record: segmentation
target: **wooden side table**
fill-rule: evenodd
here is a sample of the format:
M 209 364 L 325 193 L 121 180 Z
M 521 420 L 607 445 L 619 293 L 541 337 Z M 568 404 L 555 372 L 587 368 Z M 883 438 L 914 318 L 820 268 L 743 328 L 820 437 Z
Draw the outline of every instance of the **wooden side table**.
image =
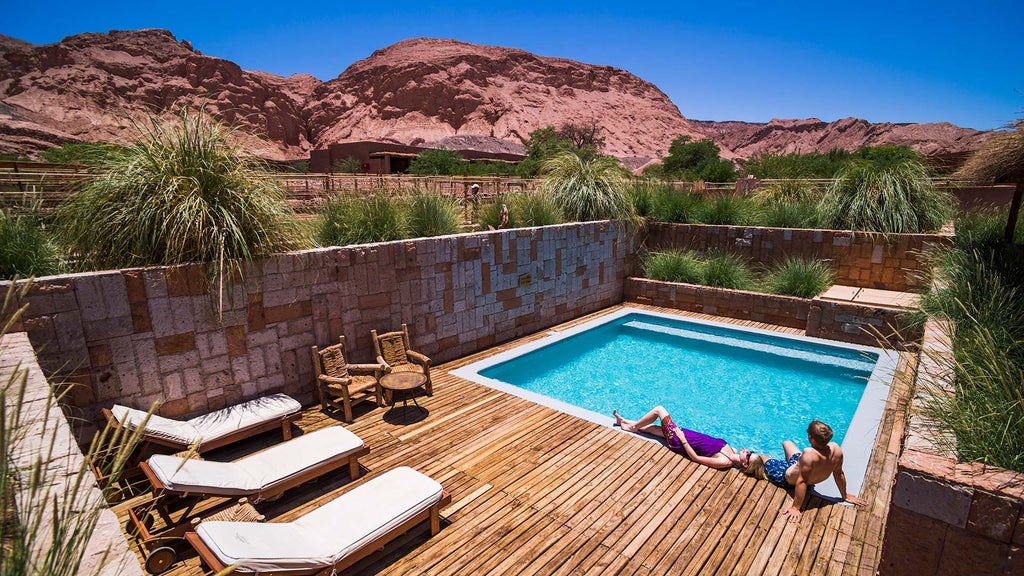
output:
M 393 410 L 397 402 L 398 396 L 401 395 L 403 403 L 403 418 L 407 411 L 407 403 L 408 399 L 412 399 L 416 408 L 425 414 L 427 410 L 420 406 L 417 401 L 415 395 L 415 391 L 425 385 L 427 380 L 424 374 L 416 372 L 392 372 L 382 376 L 380 382 L 382 387 L 387 391 L 391 391 L 391 400 L 390 405 Z

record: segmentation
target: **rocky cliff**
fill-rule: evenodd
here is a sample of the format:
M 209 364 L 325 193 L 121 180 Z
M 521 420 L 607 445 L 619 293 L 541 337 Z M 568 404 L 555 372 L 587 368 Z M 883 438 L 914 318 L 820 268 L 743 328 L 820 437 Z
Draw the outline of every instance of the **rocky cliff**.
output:
M 226 60 L 203 55 L 164 29 L 78 34 L 51 45 L 35 45 L 0 35 L 0 152 L 32 155 L 65 142 L 126 142 L 135 137 L 136 126 L 149 118 L 174 115 L 184 106 L 202 106 L 217 118 L 238 128 L 237 136 L 251 151 L 273 160 L 306 158 L 310 150 L 341 141 L 366 140 L 501 152 L 521 152 L 530 131 L 550 125 L 598 123 L 606 142 L 605 152 L 621 157 L 628 167 L 636 167 L 666 154 L 670 141 L 680 135 L 714 138 L 727 158 L 743 158 L 765 152 L 828 150 L 834 147 L 853 149 L 864 145 L 907 144 L 927 154 L 973 150 L 987 134 L 946 124 L 872 124 L 853 118 L 830 123 L 813 120 L 773 121 L 767 124 L 688 121 L 660 89 L 623 70 L 536 55 L 520 50 L 435 39 L 406 40 L 375 52 L 326 83 L 306 74 L 283 77 L 245 70 Z
M 958 156 L 977 149 L 992 133 L 957 127 L 949 123 L 910 123 L 906 124 L 872 123 L 856 118 L 848 118 L 832 122 L 813 119 L 787 120 L 774 119 L 767 123 L 755 123 L 732 121 L 725 122 L 690 120 L 691 124 L 723 146 L 729 148 L 742 158 L 750 158 L 767 153 L 824 152 L 838 148 L 853 151 L 864 146 L 901 145 L 910 147 L 927 156 Z

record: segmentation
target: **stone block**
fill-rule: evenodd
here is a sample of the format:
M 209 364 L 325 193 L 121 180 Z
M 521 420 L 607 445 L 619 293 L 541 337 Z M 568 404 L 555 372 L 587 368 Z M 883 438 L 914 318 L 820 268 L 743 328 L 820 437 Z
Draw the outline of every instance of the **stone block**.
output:
M 1003 497 L 997 494 L 976 490 L 974 496 L 967 523 L 968 531 L 981 535 L 993 540 L 1007 543 L 1011 541 L 1020 516 L 1021 508 L 1021 501 Z
M 225 330 L 226 343 L 228 355 L 232 357 L 244 356 L 247 352 L 245 326 L 228 326 Z
M 155 349 L 157 354 L 161 356 L 173 355 L 196 349 L 196 340 L 194 332 L 182 333 L 155 339 Z
M 902 469 L 897 475 L 896 484 L 893 490 L 892 506 L 897 506 L 933 519 L 946 523 L 955 528 L 965 529 L 972 502 L 972 491 L 962 486 L 951 483 L 940 478 L 911 473 Z
M 942 555 L 936 572 L 936 576 L 1001 576 L 1005 574 L 1004 568 L 1010 552 L 1010 545 L 998 543 L 972 533 L 960 530 L 950 529 L 947 533 Z
M 187 398 L 174 398 L 167 401 L 162 404 L 159 409 L 159 414 L 164 417 L 174 419 L 184 419 L 190 412 L 190 406 Z

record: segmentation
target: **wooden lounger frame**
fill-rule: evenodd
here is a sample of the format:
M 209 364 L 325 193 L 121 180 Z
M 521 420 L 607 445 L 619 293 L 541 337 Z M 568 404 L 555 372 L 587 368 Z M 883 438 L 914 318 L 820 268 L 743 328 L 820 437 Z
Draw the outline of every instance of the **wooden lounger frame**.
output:
M 440 509 L 451 503 L 451 495 L 445 490 L 440 500 L 431 506 L 355 551 L 341 559 L 338 563 L 320 570 L 304 573 L 310 576 L 328 576 L 334 572 L 344 570 L 364 558 L 377 551 L 389 542 L 421 523 L 429 519 L 431 536 L 436 535 L 440 529 Z M 195 532 L 185 533 L 185 538 L 194 548 L 203 562 L 215 573 L 227 568 Z

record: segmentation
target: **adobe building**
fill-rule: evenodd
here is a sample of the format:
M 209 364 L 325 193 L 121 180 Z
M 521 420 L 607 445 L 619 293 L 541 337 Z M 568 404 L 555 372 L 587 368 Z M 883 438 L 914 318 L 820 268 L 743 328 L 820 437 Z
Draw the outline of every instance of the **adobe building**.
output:
M 369 141 L 357 141 L 332 144 L 325 149 L 318 149 L 310 152 L 309 172 L 324 173 L 333 173 L 332 167 L 348 158 L 353 158 L 361 164 L 362 172 L 374 174 L 398 174 L 407 172 L 412 160 L 428 147 Z M 475 150 L 455 150 L 463 159 L 469 161 L 518 162 L 524 159 L 524 155 L 508 153 L 494 153 Z

